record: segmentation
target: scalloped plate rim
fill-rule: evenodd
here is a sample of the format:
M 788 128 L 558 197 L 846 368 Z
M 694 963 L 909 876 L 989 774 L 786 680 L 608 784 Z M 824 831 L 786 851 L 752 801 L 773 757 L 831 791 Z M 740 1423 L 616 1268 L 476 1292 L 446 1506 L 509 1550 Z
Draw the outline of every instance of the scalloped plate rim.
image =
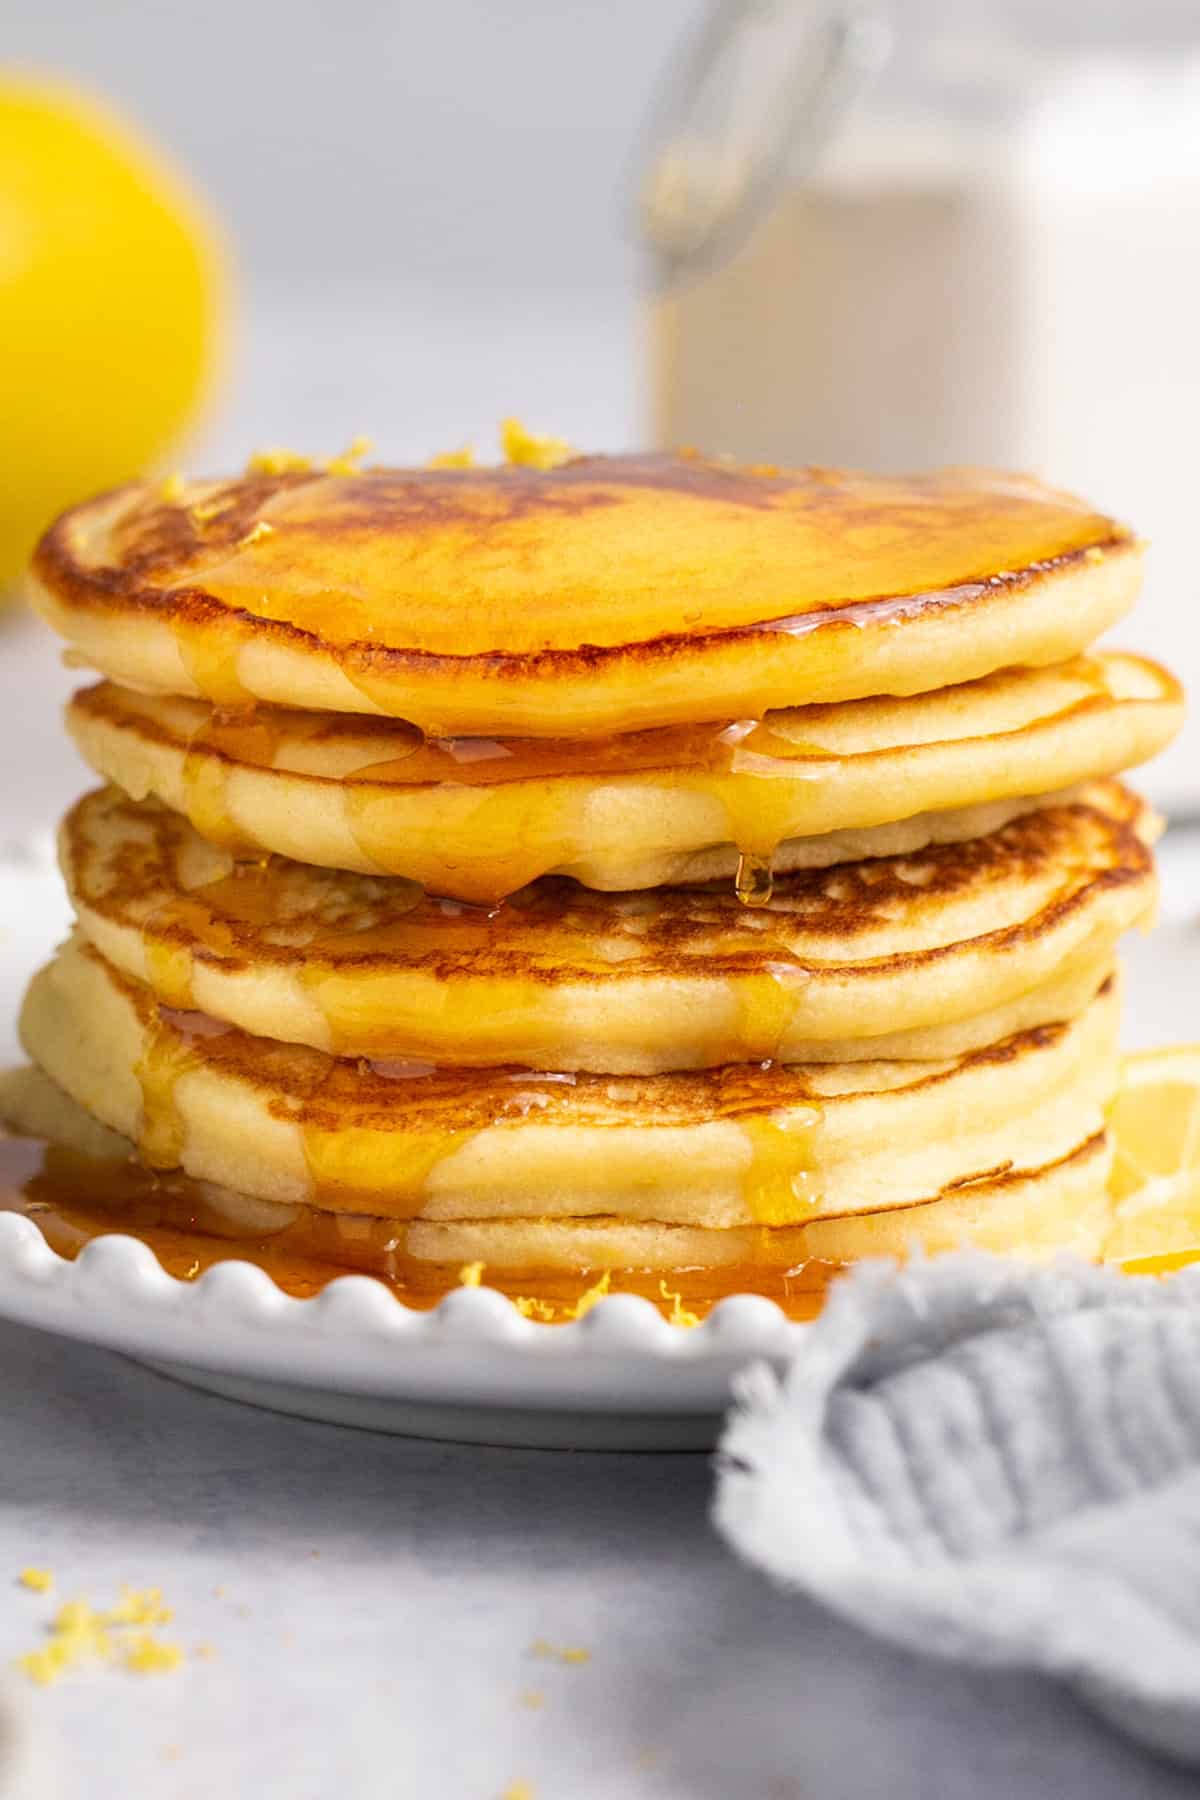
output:
M 313 1298 L 288 1297 L 261 1269 L 230 1259 L 189 1283 L 168 1274 L 139 1240 L 115 1233 L 97 1240 L 71 1262 L 50 1249 L 32 1219 L 0 1213 L 0 1316 L 203 1378 L 204 1372 L 323 1394 L 389 1399 L 401 1405 L 615 1414 L 633 1416 L 715 1414 L 728 1402 L 731 1376 L 752 1360 L 787 1361 L 804 1329 L 763 1296 L 731 1295 L 698 1327 L 676 1328 L 643 1298 L 620 1294 L 604 1297 L 579 1321 L 557 1326 L 524 1319 L 507 1298 L 486 1287 L 459 1289 L 430 1311 L 413 1310 L 368 1275 L 339 1277 Z

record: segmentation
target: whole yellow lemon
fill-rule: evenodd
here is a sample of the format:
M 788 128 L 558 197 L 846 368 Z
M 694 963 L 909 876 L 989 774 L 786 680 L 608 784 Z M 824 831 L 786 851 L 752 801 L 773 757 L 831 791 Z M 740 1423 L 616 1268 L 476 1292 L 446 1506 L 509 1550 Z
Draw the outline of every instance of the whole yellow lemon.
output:
M 0 71 L 0 509 L 0 593 L 11 590 L 41 529 L 67 504 L 152 468 L 194 419 L 220 359 L 224 257 L 201 205 L 155 149 L 101 104 L 65 87 Z

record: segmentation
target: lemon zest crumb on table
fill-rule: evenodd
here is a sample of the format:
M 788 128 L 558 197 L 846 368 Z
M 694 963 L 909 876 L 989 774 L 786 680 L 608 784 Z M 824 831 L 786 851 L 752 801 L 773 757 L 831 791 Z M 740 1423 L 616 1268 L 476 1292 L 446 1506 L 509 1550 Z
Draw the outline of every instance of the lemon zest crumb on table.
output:
M 560 1647 L 540 1637 L 530 1647 L 530 1655 L 545 1660 L 555 1660 L 572 1665 L 582 1665 L 590 1661 L 591 1653 L 588 1649 L 576 1646 Z
M 124 1668 L 135 1673 L 157 1673 L 177 1668 L 184 1658 L 181 1647 L 157 1637 L 152 1628 L 172 1620 L 172 1609 L 164 1604 L 160 1588 L 140 1590 L 125 1585 L 116 1604 L 107 1611 L 96 1609 L 83 1597 L 64 1601 L 47 1624 L 48 1641 L 16 1658 L 16 1666 L 37 1685 L 49 1685 L 67 1671 L 91 1660 L 111 1661 L 116 1656 Z
M 175 1669 L 183 1662 L 183 1652 L 179 1645 L 157 1639 L 148 1633 L 143 1633 L 130 1640 L 124 1652 L 124 1666 L 135 1673 L 150 1673 L 165 1672 Z
M 171 1622 L 174 1616 L 172 1608 L 163 1605 L 161 1589 L 136 1590 L 126 1585 L 122 1587 L 122 1598 L 105 1616 L 107 1624 L 118 1625 L 126 1624 L 151 1625 Z
M 53 1573 L 49 1569 L 30 1566 L 22 1570 L 18 1577 L 20 1584 L 33 1591 L 43 1593 L 47 1592 L 53 1587 Z

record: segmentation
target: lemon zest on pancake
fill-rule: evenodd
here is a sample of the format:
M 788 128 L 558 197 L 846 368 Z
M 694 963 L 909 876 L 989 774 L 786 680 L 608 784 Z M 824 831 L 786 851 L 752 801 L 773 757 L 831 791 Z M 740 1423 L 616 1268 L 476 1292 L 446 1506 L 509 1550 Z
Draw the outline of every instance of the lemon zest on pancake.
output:
M 513 416 L 503 420 L 500 429 L 501 446 L 506 459 L 510 464 L 545 470 L 552 469 L 569 460 L 576 453 L 565 440 L 550 436 L 539 436 L 528 431 L 521 422 Z
M 309 472 L 313 466 L 311 458 L 287 448 L 272 446 L 253 452 L 246 463 L 246 473 L 275 476 L 280 474 Z
M 53 1575 L 51 1570 L 30 1566 L 21 1571 L 18 1577 L 20 1584 L 33 1591 L 43 1593 L 49 1591 L 53 1585 Z
M 475 1288 L 480 1287 L 486 1264 L 482 1260 L 463 1264 L 459 1270 L 458 1278 L 460 1286 Z
M 681 1294 L 669 1287 L 665 1279 L 660 1279 L 659 1291 L 663 1299 L 671 1303 L 671 1311 L 667 1318 L 670 1324 L 688 1328 L 696 1326 L 701 1322 L 699 1315 L 684 1306 Z
M 244 548 L 254 544 L 274 534 L 274 527 L 265 520 L 258 520 L 247 535 L 241 541 L 239 548 Z
M 475 457 L 473 447 L 467 444 L 461 448 L 437 453 L 428 459 L 426 467 L 430 469 L 447 469 L 470 468 L 475 467 Z
M 160 491 L 161 499 L 168 503 L 176 503 L 182 498 L 185 491 L 184 479 L 181 473 L 177 471 L 172 473 L 163 480 Z
M 373 441 L 364 435 L 355 438 L 345 450 L 327 461 L 325 468 L 328 473 L 341 476 L 354 475 L 360 472 L 359 465 L 361 461 L 373 448 Z
M 208 501 L 194 503 L 188 510 L 191 521 L 196 526 L 202 527 L 221 514 L 229 510 L 234 503 L 233 498 L 228 495 L 219 495 Z

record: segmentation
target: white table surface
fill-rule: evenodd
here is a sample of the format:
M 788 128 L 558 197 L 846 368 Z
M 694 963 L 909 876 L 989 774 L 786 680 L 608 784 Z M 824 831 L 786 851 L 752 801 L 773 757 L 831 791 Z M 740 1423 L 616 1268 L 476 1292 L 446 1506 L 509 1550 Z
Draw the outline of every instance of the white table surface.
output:
M 0 1325 L 0 1585 L 30 1562 L 54 1569 L 59 1598 L 84 1593 L 103 1606 L 123 1582 L 164 1588 L 183 1645 L 212 1644 L 215 1654 L 170 1675 L 138 1678 L 105 1669 L 68 1675 L 44 1692 L 15 1681 L 9 1691 L 53 1769 L 38 1776 L 33 1795 L 322 1800 L 331 1795 L 496 1800 L 521 1780 L 542 1800 L 934 1800 L 1138 1800 L 1196 1793 L 1196 1780 L 1131 1749 L 1045 1680 L 970 1673 L 898 1654 L 770 1587 L 727 1555 L 706 1522 L 711 1476 L 706 1458 L 486 1450 L 390 1439 L 272 1416 L 180 1388 L 109 1353 Z M 26 623 L 0 629 L 1 841 L 46 829 L 85 781 L 58 728 L 54 700 L 72 685 L 51 646 Z M 1200 1035 L 1200 855 L 1184 846 L 1168 852 L 1169 919 L 1154 946 L 1134 945 L 1132 1038 Z M 12 1586 L 0 1614 L 0 1666 L 34 1643 L 51 1602 Z M 529 1654 L 537 1638 L 590 1650 L 586 1665 L 553 1664 Z M 0 1056 L 13 1050 L 8 1019 L 0 1022 Z M 7 990 L 18 974 L 11 921 Z

